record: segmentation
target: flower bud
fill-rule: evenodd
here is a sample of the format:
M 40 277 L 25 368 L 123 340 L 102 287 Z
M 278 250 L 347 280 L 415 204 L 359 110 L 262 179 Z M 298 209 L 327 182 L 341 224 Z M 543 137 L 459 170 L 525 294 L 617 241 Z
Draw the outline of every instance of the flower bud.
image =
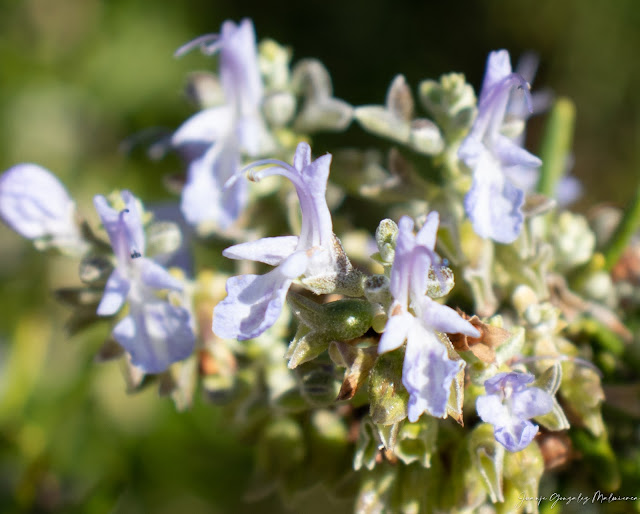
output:
M 387 219 L 383 219 L 379 224 L 376 230 L 375 238 L 379 251 L 380 257 L 383 263 L 389 265 L 393 263 L 395 252 L 395 248 L 398 232 L 398 226 L 393 220 Z
M 390 285 L 389 279 L 383 275 L 374 275 L 367 278 L 364 284 L 364 294 L 367 300 L 372 303 L 387 306 L 390 304 L 392 299 L 389 287 Z
M 14 166 L 0 176 L 0 218 L 15 231 L 25 238 L 43 242 L 40 249 L 51 247 L 80 253 L 84 248 L 75 219 L 75 205 L 62 184 L 51 172 L 36 164 L 25 163 Z
M 440 81 L 426 80 L 419 85 L 419 98 L 423 105 L 432 115 L 439 127 L 443 128 L 448 140 L 455 140 L 462 137 L 472 125 L 476 111 L 476 98 L 472 86 L 466 83 L 464 75 L 455 73 L 441 76 Z
M 354 117 L 362 127 L 363 129 L 376 135 L 390 139 L 399 143 L 408 144 L 411 137 L 411 123 L 407 120 L 397 116 L 386 108 L 381 106 L 372 105 L 368 106 L 357 107 L 354 111 Z
M 146 230 L 146 255 L 157 259 L 163 256 L 168 256 L 178 250 L 182 244 L 182 233 L 179 227 L 176 223 L 163 221 L 152 223 Z
M 427 155 L 438 155 L 444 148 L 444 141 L 437 126 L 429 120 L 423 119 L 416 119 L 410 124 L 409 146 L 417 152 Z
M 275 41 L 270 39 L 265 39 L 259 43 L 259 63 L 261 74 L 268 89 L 284 89 L 288 87 L 290 79 L 289 65 L 291 58 L 291 51 L 289 48 L 282 46 Z
M 445 266 L 435 267 L 431 266 L 429 270 L 428 275 L 427 287 L 426 292 L 428 296 L 435 299 L 445 296 L 452 290 L 455 284 L 455 280 L 453 272 L 451 269 Z
M 281 127 L 290 122 L 295 112 L 296 106 L 296 99 L 291 93 L 283 91 L 279 91 L 266 96 L 262 106 L 265 117 L 270 124 L 276 127 Z
M 595 247 L 595 236 L 589 227 L 585 218 L 579 215 L 565 211 L 558 217 L 554 230 L 550 232 L 550 241 L 553 247 L 556 264 L 557 268 L 561 273 L 574 268 L 587 262 L 593 254 Z

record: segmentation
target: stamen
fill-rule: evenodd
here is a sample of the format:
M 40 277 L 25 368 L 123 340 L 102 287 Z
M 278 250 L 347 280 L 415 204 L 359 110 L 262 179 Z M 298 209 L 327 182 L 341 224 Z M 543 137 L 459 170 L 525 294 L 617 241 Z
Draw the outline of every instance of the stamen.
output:
M 207 55 L 211 55 L 218 51 L 221 45 L 218 34 L 208 34 L 199 37 L 179 47 L 174 54 L 174 57 L 181 57 L 198 46 L 202 52 Z
M 483 99 L 482 103 L 479 107 L 479 109 L 483 109 L 484 104 L 489 104 L 495 101 L 495 97 L 499 96 L 504 93 L 504 90 L 516 87 L 524 92 L 526 106 L 529 112 L 533 112 L 533 108 L 531 99 L 530 86 L 528 82 L 519 73 L 512 73 L 493 86 L 487 96 Z
M 247 179 L 253 182 L 258 182 L 266 177 L 274 175 L 281 175 L 289 179 L 294 185 L 303 187 L 299 179 L 298 172 L 294 167 L 282 161 L 275 159 L 264 159 L 252 163 L 242 168 L 226 181 L 223 188 L 225 190 L 233 186 L 240 176 L 247 173 Z M 255 171 L 253 169 L 262 166 L 268 166 L 268 168 Z
M 603 375 L 599 368 L 592 363 L 586 360 L 579 357 L 575 357 L 563 355 L 555 356 L 550 355 L 546 356 L 540 356 L 522 357 L 512 362 L 512 364 L 521 363 L 533 362 L 537 361 L 546 360 L 569 361 L 581 366 L 586 367 L 591 369 L 598 374 L 598 376 L 602 378 Z

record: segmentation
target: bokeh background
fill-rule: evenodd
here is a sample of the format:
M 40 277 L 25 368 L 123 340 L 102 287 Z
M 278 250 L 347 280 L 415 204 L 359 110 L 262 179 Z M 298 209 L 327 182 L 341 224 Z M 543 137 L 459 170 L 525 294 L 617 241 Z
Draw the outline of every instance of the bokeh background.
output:
M 574 174 L 584 183 L 584 195 L 574 208 L 582 211 L 601 201 L 624 206 L 640 176 L 638 117 L 640 110 L 640 4 L 635 0 L 610 2 L 566 1 L 409 2 L 404 0 L 271 2 L 239 0 L 0 0 L 0 171 L 22 161 L 37 162 L 58 174 L 77 200 L 82 212 L 92 217 L 91 197 L 127 187 L 148 203 L 176 199 L 162 187 L 162 175 L 181 170 L 177 159 L 149 160 L 144 144 L 157 134 L 174 129 L 195 110 L 183 92 L 187 72 L 214 68 L 214 61 L 194 53 L 175 60 L 173 50 L 199 34 L 217 32 L 223 19 L 253 18 L 259 39 L 270 37 L 293 48 L 294 60 L 313 56 L 323 61 L 333 76 L 335 95 L 357 105 L 382 102 L 389 83 L 396 73 L 404 73 L 411 86 L 449 71 L 462 71 L 478 89 L 489 50 L 508 48 L 514 60 L 528 49 L 539 53 L 541 65 L 534 84 L 573 99 L 577 107 Z M 154 387 L 134 396 L 127 395 L 118 364 L 94 364 L 93 355 L 107 332 L 106 325 L 70 339 L 64 337 L 62 327 L 66 311 L 55 303 L 49 292 L 52 288 L 77 284 L 76 268 L 63 259 L 37 253 L 30 244 L 0 225 L 0 512 L 191 512 L 281 512 L 283 508 L 274 497 L 254 506 L 242 503 L 242 492 L 250 476 L 252 449 L 239 442 L 215 410 L 198 400 L 191 412 L 177 413 L 170 400 L 158 398 Z M 337 147 L 377 143 L 354 126 L 345 135 L 320 137 L 313 149 L 318 153 Z M 544 117 L 531 120 L 528 147 L 536 153 Z M 302 511 L 311 513 L 320 502 L 312 497 Z

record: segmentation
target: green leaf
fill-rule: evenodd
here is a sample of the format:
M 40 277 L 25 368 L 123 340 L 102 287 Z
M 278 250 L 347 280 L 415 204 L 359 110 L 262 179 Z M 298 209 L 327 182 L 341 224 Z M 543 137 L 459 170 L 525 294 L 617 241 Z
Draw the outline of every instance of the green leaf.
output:
M 395 455 L 405 464 L 417 463 L 424 468 L 429 468 L 431 465 L 431 456 L 437 449 L 438 422 L 434 417 L 423 415 L 417 422 L 413 423 L 405 422 L 400 429 L 397 438 L 397 442 L 394 451 Z
M 583 454 L 585 459 L 588 463 L 589 467 L 597 478 L 600 486 L 607 491 L 615 491 L 620 487 L 621 479 L 617 456 L 613 452 L 605 432 L 595 437 L 585 430 L 576 430 L 569 432 L 576 449 Z
M 473 466 L 479 474 L 493 503 L 504 501 L 503 492 L 503 467 L 505 451 L 504 447 L 495 440 L 493 426 L 486 423 L 481 423 L 475 427 L 469 437 L 468 446 Z
M 524 449 L 518 452 L 506 452 L 504 460 L 504 473 L 505 481 L 508 480 L 521 495 L 530 498 L 534 498 L 538 497 L 539 486 L 540 480 L 544 472 L 544 460 L 541 452 L 537 444 L 533 442 Z M 536 501 L 524 502 L 525 512 L 538 512 L 538 505 Z

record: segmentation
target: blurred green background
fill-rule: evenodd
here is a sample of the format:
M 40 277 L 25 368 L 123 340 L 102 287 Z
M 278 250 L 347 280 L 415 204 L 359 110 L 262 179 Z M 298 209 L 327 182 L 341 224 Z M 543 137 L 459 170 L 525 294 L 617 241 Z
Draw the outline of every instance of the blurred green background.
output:
M 86 215 L 92 218 L 91 196 L 127 187 L 148 203 L 172 198 L 160 183 L 163 174 L 180 171 L 178 160 L 149 161 L 142 146 L 125 153 L 122 142 L 148 128 L 174 129 L 194 111 L 182 91 L 187 72 L 213 68 L 215 62 L 194 52 L 178 60 L 171 55 L 178 46 L 199 34 L 217 32 L 223 19 L 253 18 L 259 39 L 270 37 L 293 48 L 294 60 L 313 56 L 323 61 L 333 76 L 335 95 L 354 104 L 381 103 L 393 75 L 404 72 L 411 86 L 449 71 L 462 71 L 478 89 L 489 50 L 508 48 L 514 61 L 526 50 L 535 50 L 542 60 L 534 88 L 547 87 L 574 100 L 577 106 L 574 173 L 585 185 L 585 195 L 575 208 L 583 209 L 602 201 L 623 205 L 629 198 L 639 176 L 638 125 L 640 78 L 640 4 L 635 0 L 610 2 L 554 1 L 420 2 L 396 0 L 329 2 L 317 0 L 295 2 L 172 0 L 1 0 L 0 5 L 0 170 L 25 161 L 37 162 L 60 176 Z M 49 289 L 78 284 L 75 266 L 64 259 L 38 254 L 29 243 L 2 226 L 0 239 L 0 512 L 278 512 L 283 509 L 273 497 L 257 506 L 242 504 L 242 492 L 250 476 L 252 451 L 236 440 L 216 411 L 199 400 L 192 411 L 180 414 L 152 388 L 136 396 L 127 396 L 117 364 L 93 364 L 93 354 L 108 330 L 105 325 L 70 340 L 64 338 L 62 327 L 66 311 L 52 300 Z M 317 153 L 340 146 L 376 144 L 354 126 L 344 136 L 322 136 L 313 150 Z M 535 154 L 544 119 L 531 120 L 528 146 Z M 308 504 L 322 505 L 312 497 Z

